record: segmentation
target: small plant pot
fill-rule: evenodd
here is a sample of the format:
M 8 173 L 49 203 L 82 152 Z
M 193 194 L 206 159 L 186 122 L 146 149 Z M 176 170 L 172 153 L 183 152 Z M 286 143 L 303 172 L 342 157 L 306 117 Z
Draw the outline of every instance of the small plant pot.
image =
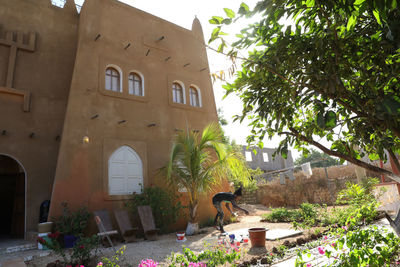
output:
M 252 247 L 265 247 L 266 235 L 266 228 L 251 228 L 247 231 L 249 232 L 249 236 L 251 243 Z
M 185 232 L 177 232 L 176 234 L 177 238 L 177 242 L 182 242 L 186 241 L 185 234 Z
M 76 236 L 72 235 L 64 235 L 64 244 L 65 248 L 72 248 L 78 240 L 78 238 Z

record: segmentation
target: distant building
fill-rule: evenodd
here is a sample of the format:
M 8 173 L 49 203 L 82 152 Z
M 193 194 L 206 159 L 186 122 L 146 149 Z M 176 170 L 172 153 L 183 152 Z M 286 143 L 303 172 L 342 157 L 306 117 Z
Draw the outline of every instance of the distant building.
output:
M 290 150 L 288 153 L 287 159 L 285 159 L 280 155 L 276 155 L 274 159 L 272 155 L 277 149 L 269 148 L 265 148 L 261 149 L 258 147 L 251 147 L 247 148 L 246 146 L 242 146 L 242 151 L 249 166 L 253 169 L 259 168 L 265 172 L 267 172 L 289 168 L 294 166 L 293 160 Z M 255 149 L 256 153 L 253 153 Z

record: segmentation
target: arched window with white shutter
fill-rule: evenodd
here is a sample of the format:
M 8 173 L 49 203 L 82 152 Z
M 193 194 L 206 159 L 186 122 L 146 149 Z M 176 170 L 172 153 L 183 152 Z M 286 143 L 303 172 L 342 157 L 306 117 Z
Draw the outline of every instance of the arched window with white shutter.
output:
M 109 159 L 108 164 L 108 175 L 109 195 L 126 195 L 134 193 L 142 193 L 143 177 L 143 164 L 141 159 L 137 153 L 131 148 L 127 146 L 122 146 L 113 153 Z

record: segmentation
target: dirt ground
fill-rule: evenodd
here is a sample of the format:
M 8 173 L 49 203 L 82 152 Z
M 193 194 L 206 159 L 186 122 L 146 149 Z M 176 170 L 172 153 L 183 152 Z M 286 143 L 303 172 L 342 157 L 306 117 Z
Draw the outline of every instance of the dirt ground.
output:
M 119 248 L 124 245 L 126 245 L 124 256 L 124 261 L 123 266 L 138 266 L 141 260 L 152 259 L 159 262 L 161 266 L 165 266 L 168 258 L 172 252 L 181 252 L 183 246 L 187 247 L 196 252 L 201 252 L 204 248 L 204 244 L 216 244 L 218 239 L 219 231 L 212 227 L 200 229 L 202 233 L 192 236 L 187 236 L 187 241 L 181 243 L 177 242 L 175 233 L 164 235 L 160 235 L 156 241 L 149 241 L 140 239 L 136 242 L 125 244 L 117 244 L 116 247 Z M 268 208 L 262 205 L 253 205 L 245 204 L 241 206 L 249 211 L 250 215 L 239 214 L 239 222 L 223 226 L 227 232 L 239 229 L 258 227 L 264 227 L 268 229 L 287 228 L 291 228 L 291 224 L 287 223 L 273 223 L 261 222 L 261 214 L 270 212 Z M 51 255 L 28 262 L 28 266 L 46 266 L 48 263 L 56 260 L 55 255 Z M 244 260 L 249 260 L 254 257 L 266 253 L 265 249 L 250 249 L 250 245 L 248 245 L 247 252 L 244 257 Z M 298 236 L 277 241 L 266 241 L 266 250 L 271 251 L 274 246 L 278 246 L 287 240 L 292 241 L 302 236 Z M 113 255 L 112 248 L 102 248 L 99 253 L 100 258 L 103 256 L 109 257 Z

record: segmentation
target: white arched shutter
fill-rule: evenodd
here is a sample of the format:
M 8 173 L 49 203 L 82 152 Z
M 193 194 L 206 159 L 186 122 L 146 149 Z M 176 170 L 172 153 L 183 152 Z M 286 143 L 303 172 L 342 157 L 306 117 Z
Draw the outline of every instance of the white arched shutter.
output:
M 109 195 L 121 195 L 132 194 L 133 192 L 140 193 L 142 188 L 141 186 L 143 183 L 143 165 L 141 160 L 138 154 L 131 148 L 127 146 L 122 146 L 113 153 L 110 158 L 108 164 L 109 190 Z

